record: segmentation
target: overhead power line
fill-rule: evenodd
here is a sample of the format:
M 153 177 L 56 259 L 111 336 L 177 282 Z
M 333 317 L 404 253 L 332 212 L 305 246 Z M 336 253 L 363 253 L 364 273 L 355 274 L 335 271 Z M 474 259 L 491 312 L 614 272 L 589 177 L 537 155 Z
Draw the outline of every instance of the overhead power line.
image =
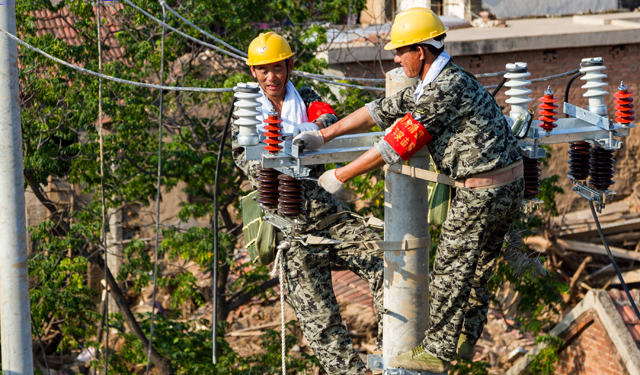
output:
M 129 0 L 121 0 L 128 4 L 135 9 L 157 23 L 173 31 L 186 38 L 202 45 L 210 48 L 222 53 L 240 60 L 245 61 L 246 58 L 231 52 L 227 51 L 216 46 L 205 42 L 191 36 L 163 22 L 147 12 L 137 6 Z
M 172 13 L 181 20 L 206 36 L 212 39 L 235 52 L 240 55 L 244 57 L 249 57 L 246 53 L 234 47 L 209 33 L 197 26 L 174 10 L 163 0 L 158 0 L 160 4 Z
M 144 83 L 127 80 L 103 74 L 87 69 L 75 65 L 61 59 L 55 57 L 25 42 L 13 35 L 2 29 L 0 29 L 0 34 L 1 32 L 21 45 L 50 59 L 69 68 L 101 78 L 125 84 L 141 87 L 173 91 L 209 92 L 216 93 L 228 92 L 233 91 L 233 88 L 209 88 L 189 87 L 167 86 Z

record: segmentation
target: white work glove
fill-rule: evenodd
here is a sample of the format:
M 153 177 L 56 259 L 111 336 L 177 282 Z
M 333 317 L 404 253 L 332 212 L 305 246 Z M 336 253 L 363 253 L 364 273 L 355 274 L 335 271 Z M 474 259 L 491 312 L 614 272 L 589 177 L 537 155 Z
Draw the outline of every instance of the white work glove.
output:
M 294 137 L 303 132 L 308 131 L 318 131 L 319 129 L 318 125 L 314 123 L 310 122 L 306 122 L 298 124 L 293 128 L 293 129 L 292 133 Z
M 324 139 L 319 129 L 314 131 L 305 131 L 296 136 L 293 141 L 293 144 L 299 147 L 303 147 L 304 150 L 316 150 L 324 145 Z
M 322 174 L 318 180 L 318 185 L 325 189 L 325 190 L 331 194 L 335 194 L 341 190 L 345 184 L 338 179 L 336 175 L 336 169 L 332 169 L 327 171 Z

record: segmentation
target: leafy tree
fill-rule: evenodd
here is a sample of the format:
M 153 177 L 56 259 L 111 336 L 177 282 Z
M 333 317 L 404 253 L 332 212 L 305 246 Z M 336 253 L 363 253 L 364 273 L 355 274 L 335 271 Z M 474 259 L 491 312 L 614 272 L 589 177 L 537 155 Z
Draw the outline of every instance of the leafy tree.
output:
M 49 218 L 32 230 L 32 241 L 36 245 L 30 259 L 30 274 L 34 283 L 31 294 L 34 322 L 40 330 L 50 332 L 43 338 L 51 349 L 63 354 L 73 348 L 101 346 L 101 319 L 108 318 L 111 326 L 130 329 L 119 335 L 126 345 L 111 354 L 113 373 L 130 374 L 132 365 L 145 363 L 150 317 L 133 317 L 118 283 L 126 282 L 136 293 L 151 283 L 153 248 L 141 239 L 132 239 L 123 250 L 124 267 L 108 282 L 120 312 L 103 318 L 101 309 L 94 305 L 95 292 L 88 287 L 86 277 L 88 263 L 104 267 L 102 258 L 99 141 L 99 125 L 104 125 L 105 196 L 109 213 L 127 209 L 143 212 L 156 200 L 158 91 L 104 80 L 104 124 L 98 124 L 98 79 L 56 64 L 25 48 L 19 49 L 25 188 L 29 187 L 49 212 Z M 159 256 L 169 261 L 193 261 L 206 270 L 211 268 L 213 235 L 220 239 L 219 292 L 218 330 L 224 330 L 226 315 L 255 295 L 265 295 L 278 280 L 269 278 L 265 267 L 247 267 L 234 261 L 237 238 L 242 227 L 231 212 L 243 192 L 239 188 L 245 179 L 234 166 L 229 148 L 223 152 L 219 213 L 222 231 L 212 234 L 213 184 L 216 157 L 220 151 L 221 128 L 229 108 L 230 95 L 165 91 L 161 190 L 164 196 L 179 188 L 189 196 L 178 214 L 181 224 L 161 226 L 162 242 Z M 160 76 L 161 27 L 126 5 L 109 3 L 101 8 L 103 28 L 103 73 L 128 80 L 178 86 L 227 87 L 252 79 L 245 64 L 215 53 L 168 30 L 165 43 L 165 76 Z M 319 73 L 327 64 L 314 55 L 326 41 L 324 23 L 336 22 L 347 9 L 361 9 L 365 0 L 340 0 L 329 2 L 309 2 L 298 0 L 275 0 L 266 3 L 254 0 L 227 1 L 173 0 L 167 3 L 186 17 L 240 49 L 245 49 L 259 31 L 275 29 L 289 38 L 297 60 L 296 69 Z M 86 0 L 63 0 L 55 5 L 49 2 L 17 2 L 18 34 L 27 42 L 55 56 L 97 72 L 98 58 L 95 6 Z M 221 360 L 217 368 L 210 364 L 211 343 L 206 331 L 175 320 L 180 316 L 157 317 L 152 360 L 161 373 L 204 371 L 210 373 L 257 373 L 257 362 L 276 369 L 274 334 L 265 336 L 266 355 L 240 361 L 220 336 Z M 158 274 L 158 286 L 172 291 L 170 305 L 173 310 L 188 302 L 199 306 L 210 299 L 211 290 L 198 288 L 196 276 L 185 269 L 166 277 Z M 47 10 L 57 15 L 67 11 L 75 19 L 59 18 L 79 36 L 73 44 L 49 34 L 36 36 L 38 19 L 35 12 Z M 53 202 L 45 187 L 54 181 L 65 181 L 83 189 L 66 208 Z M 132 1 L 157 17 L 163 13 L 158 2 Z M 183 25 L 169 14 L 167 22 L 200 39 L 204 35 Z M 299 363 L 292 359 L 292 369 L 307 369 L 314 360 L 303 356 Z M 327 86 L 316 86 L 321 93 L 330 94 Z M 314 83 L 299 78 L 296 85 Z

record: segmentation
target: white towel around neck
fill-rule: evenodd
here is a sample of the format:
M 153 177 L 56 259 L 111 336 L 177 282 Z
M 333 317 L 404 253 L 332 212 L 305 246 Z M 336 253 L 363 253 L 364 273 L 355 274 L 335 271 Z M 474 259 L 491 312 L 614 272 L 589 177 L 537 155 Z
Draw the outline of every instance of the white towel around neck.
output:
M 424 92 L 424 87 L 429 84 L 433 82 L 438 76 L 449 61 L 451 57 L 446 51 L 442 51 L 432 64 L 430 68 L 425 76 L 425 79 L 419 82 L 414 93 L 414 100 L 416 103 L 418 99 Z
M 307 110 L 304 102 L 292 83 L 288 82 L 286 86 L 286 90 L 284 102 L 282 107 L 281 116 L 283 129 L 282 133 L 292 133 L 295 126 L 304 122 L 308 122 Z M 267 119 L 268 113 L 274 109 L 273 105 L 267 97 L 262 89 L 261 90 L 262 96 L 258 99 L 262 105 L 260 109 L 262 113 L 262 120 Z M 262 133 L 264 125 L 265 124 L 258 126 L 258 130 Z

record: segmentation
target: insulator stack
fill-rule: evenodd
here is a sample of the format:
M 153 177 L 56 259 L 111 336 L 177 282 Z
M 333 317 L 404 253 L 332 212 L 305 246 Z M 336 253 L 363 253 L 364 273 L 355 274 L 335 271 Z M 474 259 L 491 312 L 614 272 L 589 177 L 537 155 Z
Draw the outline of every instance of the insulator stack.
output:
M 603 65 L 603 60 L 600 56 L 596 58 L 591 58 L 583 59 L 580 65 L 581 67 L 580 72 L 585 74 L 579 79 L 586 81 L 586 84 L 581 87 L 587 90 L 582 96 L 588 99 L 589 104 L 587 108 L 590 112 L 603 116 L 607 116 L 607 108 L 603 97 L 609 94 L 602 88 L 609 84 L 603 82 L 602 80 L 607 77 L 602 71 L 607 68 Z
M 627 126 L 634 121 L 634 111 L 632 108 L 635 106 L 632 104 L 633 100 L 632 95 L 633 93 L 629 91 L 622 81 L 619 87 L 618 86 L 618 91 L 614 95 L 615 98 L 614 103 L 616 104 L 615 108 L 616 122 L 623 126 Z
M 590 174 L 590 151 L 592 147 L 588 142 L 581 141 L 571 143 L 569 154 L 569 175 L 573 177 L 576 180 L 586 180 Z
M 258 165 L 258 173 L 259 175 L 258 180 L 259 184 L 258 191 L 258 202 L 268 208 L 272 208 L 274 209 L 278 207 L 279 191 L 279 180 L 280 172 L 271 168 L 263 168 Z
M 528 103 L 532 101 L 527 95 L 533 92 L 525 87 L 531 83 L 531 82 L 525 78 L 531 75 L 530 74 L 526 63 L 519 62 L 514 64 L 507 64 L 506 69 L 507 73 L 503 77 L 509 79 L 504 85 L 510 89 L 504 93 L 510 97 L 505 102 L 511 105 L 511 110 L 509 116 L 515 121 L 521 112 L 526 112 L 528 108 Z
M 265 137 L 264 143 L 268 145 L 263 148 L 268 151 L 272 154 L 276 154 L 283 148 L 280 145 L 282 142 L 281 136 L 282 138 L 282 127 L 280 124 L 284 121 L 279 118 L 278 112 L 272 111 L 268 114 L 268 118 L 262 121 L 268 125 L 264 126 L 265 133 L 263 134 Z
M 524 198 L 528 199 L 532 199 L 541 192 L 540 187 L 540 173 L 541 175 L 540 160 L 538 159 L 533 159 L 523 155 L 524 173 L 525 190 L 524 194 Z
M 609 190 L 607 189 L 616 182 L 613 181 L 614 171 L 614 165 L 613 150 L 609 150 L 599 147 L 594 147 L 591 151 L 590 185 L 599 190 Z
M 302 181 L 294 178 L 285 174 L 281 174 L 279 177 L 279 198 L 278 213 L 286 217 L 296 217 L 304 212 L 304 197 L 303 195 L 304 189 L 302 185 Z
M 256 116 L 261 116 L 261 112 L 257 109 L 261 108 L 261 103 L 257 100 L 262 96 L 258 83 L 239 83 L 234 89 L 234 96 L 236 100 L 234 104 L 235 110 L 234 114 L 239 118 L 234 121 L 234 125 L 239 126 L 239 131 L 237 141 L 240 146 L 254 146 L 259 144 L 259 137 L 256 126 L 261 125 L 261 121 Z
M 559 100 L 556 98 L 554 98 L 554 93 L 549 85 L 547 89 L 544 93 L 544 96 L 538 99 L 542 103 L 538 106 L 541 110 L 539 112 L 540 116 L 539 121 L 543 122 L 539 125 L 545 132 L 550 132 L 558 126 L 554 122 L 558 120 L 555 116 L 558 112 L 554 110 L 558 107 L 555 103 Z

